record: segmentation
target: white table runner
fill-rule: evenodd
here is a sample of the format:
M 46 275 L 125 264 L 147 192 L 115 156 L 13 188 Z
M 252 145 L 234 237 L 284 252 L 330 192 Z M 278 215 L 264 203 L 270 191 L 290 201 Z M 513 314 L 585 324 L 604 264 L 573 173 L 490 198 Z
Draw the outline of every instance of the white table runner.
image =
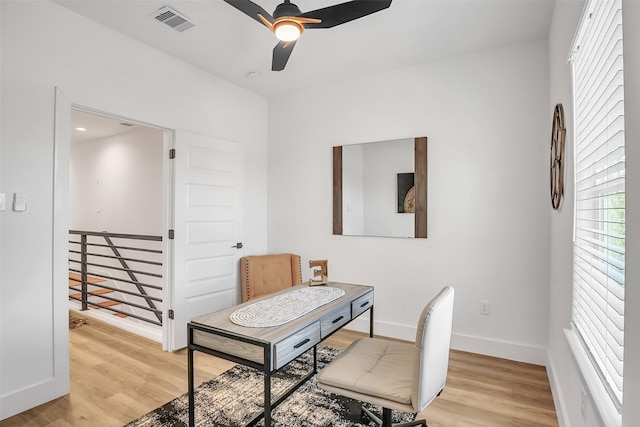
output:
M 342 289 L 322 286 L 324 287 L 313 287 L 297 290 L 276 296 L 248 305 L 233 312 L 230 316 L 230 320 L 234 323 L 242 326 L 251 327 L 271 327 L 284 324 L 297 318 L 344 295 L 345 291 Z

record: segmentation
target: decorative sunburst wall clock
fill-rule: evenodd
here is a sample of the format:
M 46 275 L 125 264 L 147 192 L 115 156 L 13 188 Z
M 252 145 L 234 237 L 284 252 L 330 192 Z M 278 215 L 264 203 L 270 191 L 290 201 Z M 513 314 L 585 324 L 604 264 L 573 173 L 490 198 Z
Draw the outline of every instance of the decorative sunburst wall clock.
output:
M 559 103 L 555 106 L 552 123 L 551 141 L 550 150 L 550 188 L 551 202 L 553 209 L 557 210 L 560 206 L 564 188 L 564 169 L 565 139 L 566 131 L 564 121 L 564 112 L 562 104 Z

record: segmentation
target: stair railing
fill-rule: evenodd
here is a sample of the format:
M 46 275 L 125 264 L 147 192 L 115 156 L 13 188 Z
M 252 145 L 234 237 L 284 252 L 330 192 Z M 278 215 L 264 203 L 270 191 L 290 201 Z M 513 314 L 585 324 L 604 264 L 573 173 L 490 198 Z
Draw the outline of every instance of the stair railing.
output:
M 81 301 L 81 310 L 88 310 L 92 305 L 118 314 L 161 326 L 162 322 L 162 311 L 155 303 L 162 304 L 162 298 L 150 294 L 149 290 L 155 290 L 155 295 L 162 295 L 162 274 L 150 270 L 155 269 L 161 271 L 162 263 L 162 252 L 161 245 L 150 243 L 145 244 L 141 242 L 162 242 L 162 236 L 158 236 L 70 230 L 68 234 L 80 236 L 79 241 L 69 240 L 70 245 L 79 245 L 79 250 L 69 249 L 70 281 L 78 284 L 69 287 L 80 292 L 81 296 L 69 295 L 70 299 Z M 152 313 L 152 318 L 144 317 L 131 312 L 126 312 L 108 305 L 105 301 L 109 301 Z M 98 292 L 101 288 L 104 292 L 113 291 L 123 295 L 123 300 Z M 138 276 L 158 279 L 159 285 L 139 280 Z M 129 295 L 140 299 L 145 305 L 127 301 L 124 295 Z M 125 239 L 136 242 L 127 245 L 115 244 L 113 239 Z M 115 281 L 117 287 L 109 286 L 93 278 Z M 101 258 L 115 260 L 111 265 L 97 261 Z M 89 302 L 91 296 L 106 300 L 101 302 Z M 129 266 L 131 262 L 142 266 L 135 269 Z M 133 253 L 135 255 L 123 256 L 124 251 Z M 106 253 L 97 253 L 101 248 L 105 248 Z M 147 254 L 153 259 L 144 259 L 143 254 Z M 74 278 L 72 273 L 78 273 L 79 279 Z M 114 274 L 108 275 L 98 271 L 106 271 Z M 133 285 L 129 290 L 123 288 L 128 285 Z M 103 239 L 106 243 L 101 243 L 95 239 Z M 89 290 L 89 286 L 99 289 Z M 121 277 L 125 273 L 128 279 Z

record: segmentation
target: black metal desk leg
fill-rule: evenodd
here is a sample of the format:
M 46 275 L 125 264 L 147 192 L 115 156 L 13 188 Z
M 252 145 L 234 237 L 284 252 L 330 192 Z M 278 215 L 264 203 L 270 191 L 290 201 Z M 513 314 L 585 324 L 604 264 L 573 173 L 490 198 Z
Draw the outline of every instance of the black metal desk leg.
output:
M 369 336 L 372 337 L 374 336 L 374 308 L 373 305 L 370 309 L 370 332 Z
M 317 345 L 314 345 L 313 350 L 313 370 L 314 374 L 318 372 L 317 365 Z
M 189 347 L 188 350 L 188 394 L 189 416 L 189 427 L 194 427 L 195 423 L 194 390 L 194 350 Z M 191 334 L 191 330 L 188 332 Z
M 265 372 L 264 391 L 264 427 L 271 427 L 271 411 L 272 407 L 271 402 L 271 375 L 269 372 Z

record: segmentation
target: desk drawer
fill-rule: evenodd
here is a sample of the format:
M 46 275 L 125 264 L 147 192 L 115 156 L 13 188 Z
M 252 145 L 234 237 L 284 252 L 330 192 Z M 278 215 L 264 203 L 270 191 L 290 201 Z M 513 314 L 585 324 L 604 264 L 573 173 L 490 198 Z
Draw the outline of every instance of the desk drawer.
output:
M 224 353 L 262 364 L 264 363 L 264 348 L 260 346 L 229 338 L 199 330 L 193 330 L 193 344 Z
M 352 319 L 357 317 L 365 311 L 373 306 L 373 299 L 374 295 L 372 291 L 351 302 L 351 315 Z
M 320 325 L 322 340 L 331 333 L 343 325 L 351 320 L 351 307 L 349 303 L 347 303 L 328 314 L 323 317 L 320 321 Z
M 320 322 L 317 321 L 292 335 L 276 343 L 273 350 L 274 369 L 278 369 L 304 352 L 320 342 Z

